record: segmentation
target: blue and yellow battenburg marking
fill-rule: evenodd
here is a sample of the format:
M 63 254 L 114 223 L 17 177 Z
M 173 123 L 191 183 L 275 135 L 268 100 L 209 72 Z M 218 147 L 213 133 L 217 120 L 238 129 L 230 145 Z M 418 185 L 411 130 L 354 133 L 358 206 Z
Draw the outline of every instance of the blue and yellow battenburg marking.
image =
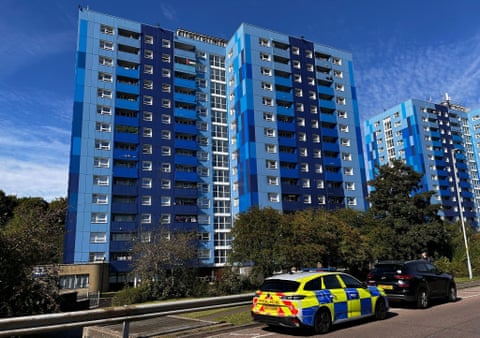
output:
M 376 302 L 382 295 L 381 291 L 375 286 L 370 286 L 366 289 L 362 288 L 349 288 L 327 289 L 312 291 L 298 291 L 294 293 L 297 298 L 289 299 L 292 293 L 270 292 L 258 292 L 253 301 L 252 308 L 252 312 L 261 315 L 284 318 L 289 317 L 294 317 L 300 321 L 303 325 L 310 326 L 314 326 L 315 315 L 319 307 L 326 306 L 330 311 L 333 323 L 347 320 L 354 317 L 357 318 L 374 314 Z

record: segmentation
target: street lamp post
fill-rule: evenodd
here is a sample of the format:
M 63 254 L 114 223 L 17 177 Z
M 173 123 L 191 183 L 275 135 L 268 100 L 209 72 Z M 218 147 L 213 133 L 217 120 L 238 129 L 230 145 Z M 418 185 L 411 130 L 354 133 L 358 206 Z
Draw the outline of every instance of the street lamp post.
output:
M 464 240 L 465 250 L 466 248 L 467 264 L 469 276 L 469 279 L 472 279 L 472 270 L 469 252 L 469 250 L 466 232 L 464 219 L 463 212 L 463 203 L 461 203 L 461 198 L 460 189 L 458 181 L 456 162 L 455 154 L 457 153 L 457 149 L 452 149 L 451 153 L 452 157 L 452 161 L 454 174 L 454 181 L 457 194 L 457 199 L 459 212 Z

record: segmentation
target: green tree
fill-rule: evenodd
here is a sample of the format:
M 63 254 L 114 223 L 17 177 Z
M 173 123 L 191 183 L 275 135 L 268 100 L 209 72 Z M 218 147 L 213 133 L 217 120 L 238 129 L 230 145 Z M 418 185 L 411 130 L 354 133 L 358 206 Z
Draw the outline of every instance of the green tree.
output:
M 284 218 L 280 212 L 272 208 L 259 209 L 252 207 L 249 211 L 239 214 L 235 222 L 232 233 L 234 239 L 232 243 L 232 253 L 229 260 L 233 263 L 237 262 L 239 263 L 252 262 L 255 264 L 255 268 L 261 270 L 255 272 L 270 276 L 275 271 L 283 268 L 288 264 L 284 244 L 286 240 L 285 235 L 286 226 L 284 223 Z
M 142 232 L 133 247 L 134 260 L 132 274 L 136 278 L 140 280 L 142 285 L 150 290 L 150 296 L 154 299 L 161 299 L 190 296 L 196 280 L 196 271 L 193 267 L 195 265 L 197 237 L 194 232 L 170 231 L 162 228 L 151 232 Z
M 384 247 L 389 246 L 393 248 L 392 252 L 384 252 L 385 257 L 377 257 L 383 259 L 387 258 L 408 259 L 417 258 L 422 251 L 426 250 L 431 254 L 442 255 L 451 254 L 449 233 L 447 227 L 440 218 L 438 212 L 440 208 L 440 204 L 431 204 L 431 197 L 435 195 L 433 191 L 422 192 L 421 182 L 423 175 L 414 171 L 412 167 L 399 160 L 395 160 L 390 164 L 379 167 L 376 178 L 367 183 L 374 188 L 369 197 L 371 207 L 369 211 L 373 216 L 388 232 L 385 239 L 392 242 L 383 244 Z M 393 232 L 393 237 L 389 232 Z
M 57 272 L 54 264 L 60 262 L 62 257 L 64 228 L 66 209 L 66 202 L 64 198 L 48 203 L 40 198 L 23 198 L 15 200 L 15 206 L 6 224 L 0 230 L 0 316 L 12 316 L 42 313 L 55 311 L 57 307 L 58 286 Z M 33 275 L 34 267 L 49 265 L 45 274 L 41 276 Z
M 10 196 L 5 194 L 4 191 L 0 190 L 0 232 L 2 229 L 12 217 L 13 215 L 14 208 L 16 207 L 17 203 L 17 198 L 14 196 Z

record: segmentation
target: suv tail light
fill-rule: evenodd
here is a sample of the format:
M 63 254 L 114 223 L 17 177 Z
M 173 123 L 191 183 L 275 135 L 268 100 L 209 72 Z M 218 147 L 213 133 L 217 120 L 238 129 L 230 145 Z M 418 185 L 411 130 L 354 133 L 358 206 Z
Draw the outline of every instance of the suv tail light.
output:
M 413 275 L 405 274 L 402 275 L 398 274 L 399 275 L 394 275 L 394 278 L 398 280 L 398 286 L 401 288 L 405 288 L 410 286 L 410 280 L 414 280 L 414 276 Z
M 405 274 L 396 274 L 398 275 L 394 275 L 395 280 L 396 279 L 403 280 L 410 280 L 414 278 L 414 276 L 413 275 Z
M 376 284 L 374 277 L 375 276 L 371 273 L 370 272 L 367 276 L 367 285 L 370 286 L 375 286 Z

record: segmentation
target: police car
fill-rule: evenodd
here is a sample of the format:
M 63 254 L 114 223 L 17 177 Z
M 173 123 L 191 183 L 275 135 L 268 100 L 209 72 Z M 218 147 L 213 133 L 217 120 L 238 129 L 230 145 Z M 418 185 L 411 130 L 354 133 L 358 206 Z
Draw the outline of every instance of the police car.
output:
M 385 319 L 389 308 L 387 297 L 383 290 L 374 286 L 367 286 L 349 274 L 338 272 L 305 272 L 276 275 L 266 279 L 254 296 L 251 311 L 253 320 L 273 326 L 297 327 L 312 328 L 317 333 L 327 333 L 333 324 L 372 316 L 380 320 Z

